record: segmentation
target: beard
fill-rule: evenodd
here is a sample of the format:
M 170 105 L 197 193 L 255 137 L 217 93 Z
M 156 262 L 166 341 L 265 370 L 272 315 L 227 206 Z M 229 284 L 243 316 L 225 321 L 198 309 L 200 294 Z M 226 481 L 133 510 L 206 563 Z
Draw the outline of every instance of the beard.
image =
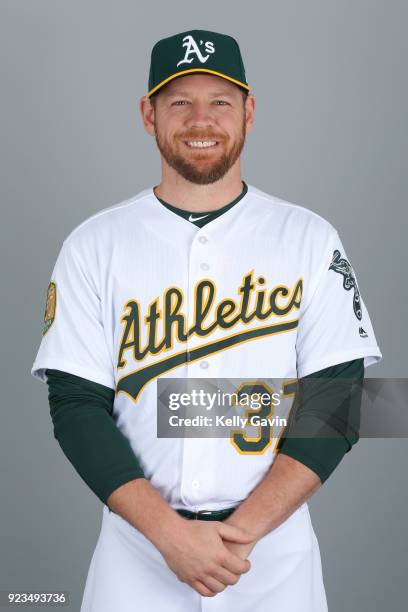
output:
M 192 183 L 203 185 L 211 184 L 223 178 L 240 156 L 244 146 L 246 134 L 245 117 L 244 113 L 240 134 L 229 150 L 225 150 L 225 138 L 218 136 L 207 131 L 201 136 L 198 134 L 183 136 L 176 136 L 182 147 L 186 146 L 182 141 L 193 140 L 215 140 L 219 143 L 216 146 L 215 156 L 213 150 L 208 151 L 196 148 L 190 150 L 186 148 L 186 155 L 184 156 L 176 152 L 176 148 L 171 146 L 161 135 L 155 123 L 155 137 L 158 148 L 162 156 L 170 167 L 171 167 L 186 180 Z M 218 153 L 217 149 L 223 147 L 221 155 Z M 210 160 L 213 155 L 213 161 Z

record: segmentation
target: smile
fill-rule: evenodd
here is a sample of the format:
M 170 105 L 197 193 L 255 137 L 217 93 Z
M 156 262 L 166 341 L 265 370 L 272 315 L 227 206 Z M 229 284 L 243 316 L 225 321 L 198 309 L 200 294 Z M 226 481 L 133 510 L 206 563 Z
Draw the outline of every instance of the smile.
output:
M 184 141 L 186 145 L 192 148 L 210 148 L 215 146 L 219 143 L 217 141 L 213 140 L 204 141 L 200 140 L 193 140 L 191 141 Z

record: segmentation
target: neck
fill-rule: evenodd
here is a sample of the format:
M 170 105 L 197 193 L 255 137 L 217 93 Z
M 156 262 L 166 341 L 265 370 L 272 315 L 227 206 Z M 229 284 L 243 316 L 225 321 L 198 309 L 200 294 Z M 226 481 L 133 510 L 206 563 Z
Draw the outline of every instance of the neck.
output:
M 192 183 L 186 180 L 171 168 L 167 167 L 162 173 L 162 178 L 160 184 L 154 188 L 156 196 L 178 208 L 193 212 L 196 211 L 203 212 L 216 210 L 231 202 L 241 194 L 243 186 L 240 169 L 239 160 L 223 178 L 211 184 L 203 185 Z

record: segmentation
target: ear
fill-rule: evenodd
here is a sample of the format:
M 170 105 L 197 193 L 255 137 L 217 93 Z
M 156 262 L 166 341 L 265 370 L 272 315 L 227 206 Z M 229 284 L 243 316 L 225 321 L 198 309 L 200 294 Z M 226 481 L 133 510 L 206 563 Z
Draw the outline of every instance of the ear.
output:
M 256 101 L 254 94 L 248 94 L 245 101 L 246 121 L 246 132 L 247 134 L 251 132 L 254 124 L 254 117 L 255 113 Z
M 139 104 L 139 108 L 145 130 L 151 135 L 153 136 L 155 132 L 154 127 L 155 109 L 150 99 L 146 94 L 140 100 Z

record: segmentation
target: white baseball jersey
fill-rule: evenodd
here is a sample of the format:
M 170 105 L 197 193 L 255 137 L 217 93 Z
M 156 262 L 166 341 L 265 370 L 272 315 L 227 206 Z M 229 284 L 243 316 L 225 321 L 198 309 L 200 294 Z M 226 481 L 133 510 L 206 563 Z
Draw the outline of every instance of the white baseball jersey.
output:
M 249 185 L 247 193 L 236 205 L 201 229 L 162 206 L 150 188 L 125 202 L 99 212 L 81 224 L 65 240 L 51 276 L 51 287 L 55 294 L 55 315 L 44 335 L 31 373 L 45 381 L 45 368 L 60 369 L 118 390 L 113 404 L 116 423 L 129 440 L 147 476 L 174 507 L 217 509 L 231 506 L 246 498 L 252 488 L 264 475 L 273 460 L 273 445 L 261 453 L 241 452 L 230 440 L 164 439 L 156 438 L 156 385 L 158 376 L 190 378 L 299 378 L 332 365 L 364 356 L 365 367 L 381 358 L 369 316 L 337 232 L 326 220 L 306 209 L 272 197 Z
M 114 418 L 131 445 L 147 477 L 174 508 L 215 510 L 235 505 L 246 498 L 270 468 L 275 456 L 275 438 L 263 448 L 252 449 L 250 440 L 242 449 L 230 438 L 202 439 L 158 439 L 156 432 L 156 389 L 158 377 L 195 378 L 271 378 L 294 379 L 345 361 L 363 357 L 366 367 L 380 360 L 381 353 L 353 271 L 338 234 L 329 222 L 307 209 L 269 195 L 248 184 L 248 191 L 238 203 L 201 229 L 161 205 L 150 187 L 129 200 L 97 213 L 78 226 L 65 240 L 50 279 L 44 333 L 31 373 L 44 381 L 46 368 L 59 369 L 115 389 Z M 315 612 L 325 608 L 310 605 Z M 110 513 L 112 521 L 123 521 Z

